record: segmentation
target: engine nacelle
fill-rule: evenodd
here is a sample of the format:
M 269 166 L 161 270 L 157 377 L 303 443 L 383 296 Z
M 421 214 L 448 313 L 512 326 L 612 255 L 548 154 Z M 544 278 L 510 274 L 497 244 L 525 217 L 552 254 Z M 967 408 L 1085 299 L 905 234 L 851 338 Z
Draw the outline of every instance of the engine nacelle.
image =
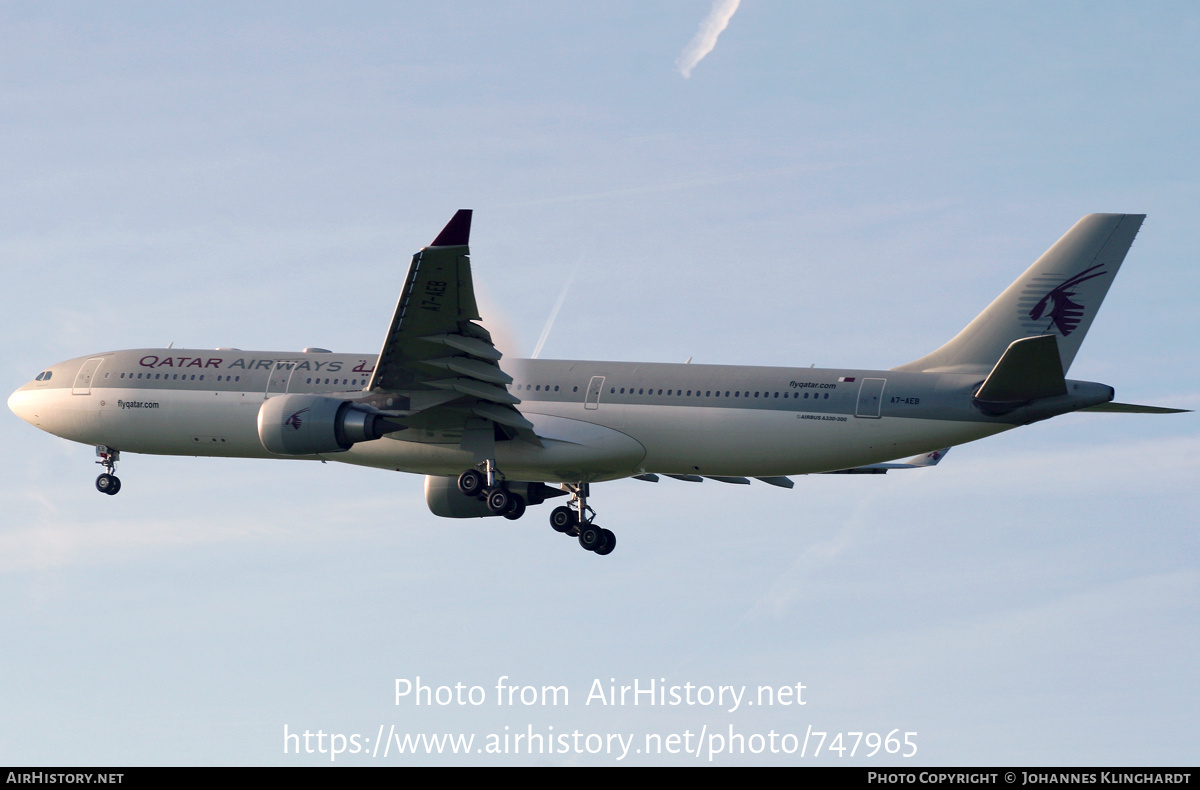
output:
M 261 443 L 270 452 L 281 455 L 310 455 L 345 451 L 358 442 L 378 439 L 388 432 L 399 430 L 403 427 L 348 401 L 316 395 L 282 395 L 267 399 L 260 408 L 258 415 L 258 431 Z
M 458 488 L 457 478 L 428 475 L 425 480 L 425 491 L 427 506 L 434 515 L 445 518 L 470 518 L 495 516 L 488 508 L 485 501 L 476 497 L 463 495 Z M 505 484 L 511 493 L 522 497 L 528 506 L 537 505 L 552 497 L 565 496 L 567 492 L 539 482 L 528 482 L 510 481 Z
M 464 495 L 459 491 L 456 478 L 428 475 L 425 479 L 425 495 L 428 508 L 435 515 L 445 518 L 463 518 L 486 517 L 496 515 L 489 511 L 484 501 L 477 497 Z

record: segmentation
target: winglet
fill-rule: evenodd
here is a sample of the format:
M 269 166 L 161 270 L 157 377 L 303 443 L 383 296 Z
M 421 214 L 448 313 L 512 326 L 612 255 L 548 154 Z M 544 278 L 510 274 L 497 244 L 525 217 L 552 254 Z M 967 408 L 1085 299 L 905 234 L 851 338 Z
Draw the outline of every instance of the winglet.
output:
M 460 208 L 429 246 L 433 247 L 448 246 L 463 246 L 468 245 L 472 215 L 472 210 Z

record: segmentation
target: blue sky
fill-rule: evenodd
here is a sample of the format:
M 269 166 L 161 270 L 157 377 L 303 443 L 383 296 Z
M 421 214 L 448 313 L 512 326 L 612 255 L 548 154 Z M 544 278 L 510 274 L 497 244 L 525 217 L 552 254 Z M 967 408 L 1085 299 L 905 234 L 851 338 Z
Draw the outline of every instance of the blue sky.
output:
M 810 4 L 743 0 L 711 53 L 684 80 L 674 63 L 712 6 L 699 3 L 234 4 L 0 4 L 0 261 L 6 274 L 3 377 L 11 392 L 50 363 L 106 349 L 152 346 L 376 350 L 411 256 L 462 206 L 476 209 L 471 250 L 486 323 L 518 353 L 531 351 L 568 275 L 577 273 L 542 357 L 886 368 L 919 357 L 953 335 L 1082 215 L 1101 210 L 1149 215 L 1070 375 L 1115 385 L 1120 400 L 1198 408 L 1195 237 L 1200 205 L 1200 64 L 1194 52 L 1200 18 L 1192 3 Z M 0 761 L 35 764 L 305 764 L 330 757 L 283 755 L 283 731 L 489 733 L 528 727 L 637 734 L 697 731 L 917 731 L 916 758 L 718 756 L 717 764 L 1195 764 L 1198 559 L 1196 416 L 1071 415 L 956 449 L 938 469 L 868 478 L 800 477 L 795 489 L 623 481 L 595 487 L 593 504 L 621 544 L 603 560 L 554 535 L 539 508 L 517 523 L 439 521 L 424 508 L 421 478 L 334 465 L 126 456 L 120 497 L 97 495 L 92 450 L 41 434 L 11 415 L 0 423 L 6 455 L 0 493 Z M 807 686 L 804 708 L 599 708 L 582 703 L 594 681 Z M 573 696 L 567 709 L 395 706 L 394 679 L 419 677 L 431 684 L 564 684 Z M 611 754 L 526 757 L 341 758 L 347 764 L 615 763 Z M 686 763 L 695 757 L 633 755 L 624 762 Z

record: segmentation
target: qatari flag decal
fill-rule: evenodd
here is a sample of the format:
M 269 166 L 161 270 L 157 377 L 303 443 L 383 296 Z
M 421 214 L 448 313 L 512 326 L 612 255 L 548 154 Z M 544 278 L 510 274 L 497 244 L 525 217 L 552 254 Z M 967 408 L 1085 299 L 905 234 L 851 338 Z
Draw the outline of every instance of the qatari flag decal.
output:
M 851 383 L 855 381 L 855 377 L 839 377 L 837 382 L 844 383 Z

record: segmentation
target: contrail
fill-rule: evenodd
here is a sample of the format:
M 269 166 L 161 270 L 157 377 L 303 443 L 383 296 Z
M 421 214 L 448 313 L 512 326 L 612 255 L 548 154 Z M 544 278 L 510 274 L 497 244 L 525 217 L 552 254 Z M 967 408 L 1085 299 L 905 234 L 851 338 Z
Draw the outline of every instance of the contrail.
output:
M 730 19 L 738 8 L 740 0 L 714 0 L 712 9 L 707 17 L 703 20 L 697 33 L 685 48 L 677 60 L 676 65 L 684 78 L 689 78 L 692 71 L 700 61 L 712 51 L 720 34 L 727 26 Z
M 547 340 L 558 315 L 566 299 L 570 287 L 583 261 L 581 256 L 565 282 L 558 298 L 552 310 L 534 349 L 531 358 L 537 360 L 543 347 Z

